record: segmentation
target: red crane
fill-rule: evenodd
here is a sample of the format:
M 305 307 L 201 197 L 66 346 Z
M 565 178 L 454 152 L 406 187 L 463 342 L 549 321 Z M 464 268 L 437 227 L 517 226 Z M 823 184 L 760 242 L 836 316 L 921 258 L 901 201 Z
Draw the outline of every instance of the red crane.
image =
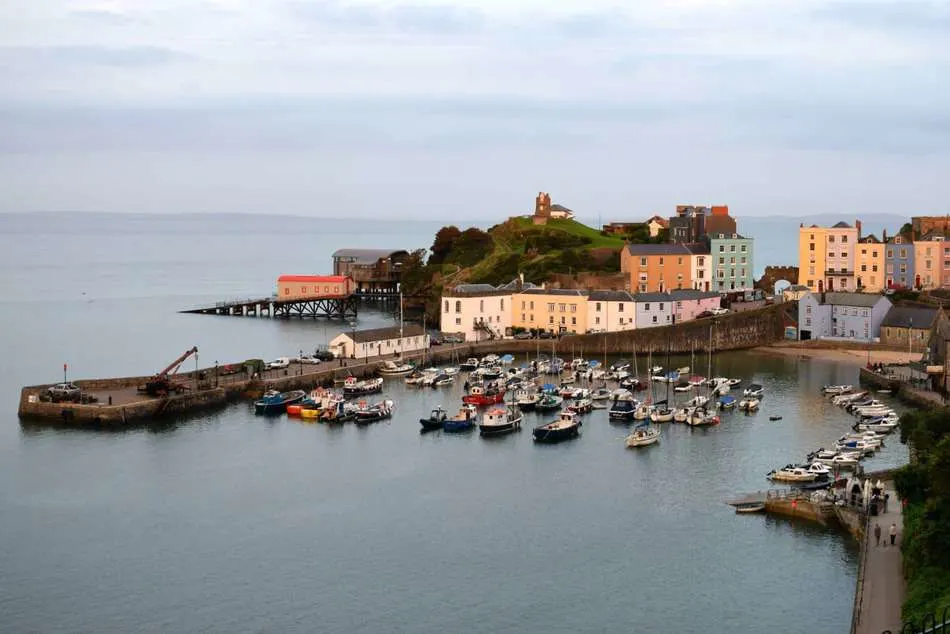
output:
M 146 382 L 145 391 L 149 396 L 165 396 L 173 391 L 179 393 L 188 387 L 183 384 L 173 382 L 172 378 L 184 362 L 193 354 L 197 354 L 198 348 L 195 346 L 185 352 L 169 365 Z

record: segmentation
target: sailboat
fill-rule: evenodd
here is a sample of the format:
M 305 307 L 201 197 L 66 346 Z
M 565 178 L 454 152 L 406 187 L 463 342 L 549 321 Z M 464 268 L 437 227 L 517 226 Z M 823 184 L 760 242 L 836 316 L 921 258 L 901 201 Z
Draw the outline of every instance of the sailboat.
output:
M 660 434 L 660 429 L 648 423 L 642 423 L 637 425 L 631 433 L 626 437 L 625 442 L 626 447 L 633 448 L 654 444 L 659 440 Z
M 674 413 L 670 403 L 670 386 L 674 379 L 668 377 L 666 383 L 666 397 L 662 404 L 662 406 L 653 412 L 650 417 L 653 422 L 672 422 Z M 671 336 L 668 339 L 666 367 L 670 367 L 670 360 Z

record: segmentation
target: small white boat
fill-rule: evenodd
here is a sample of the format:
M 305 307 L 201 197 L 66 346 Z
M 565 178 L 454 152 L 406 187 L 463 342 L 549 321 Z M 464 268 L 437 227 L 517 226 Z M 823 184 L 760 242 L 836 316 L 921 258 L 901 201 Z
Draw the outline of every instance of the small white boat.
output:
M 818 477 L 816 473 L 811 473 L 805 468 L 798 466 L 788 465 L 781 469 L 771 471 L 766 476 L 773 481 L 786 482 L 810 482 L 815 481 Z
M 377 370 L 380 375 L 388 377 L 395 376 L 402 376 L 410 374 L 414 370 L 414 366 L 412 364 L 404 363 L 398 363 L 389 359 Z
M 683 375 L 688 374 L 690 370 L 690 366 L 686 366 L 675 369 L 677 370 L 675 371 L 681 375 Z
M 645 403 L 636 406 L 633 416 L 634 420 L 645 420 L 651 417 L 652 414 L 655 409 L 654 405 L 645 404 Z
M 664 407 L 664 408 L 654 410 L 650 415 L 651 420 L 656 423 L 664 423 L 673 421 L 674 410 L 669 408 Z
M 751 398 L 739 400 L 738 409 L 744 411 L 751 412 L 757 410 L 760 402 L 757 399 Z
M 686 404 L 687 407 L 703 407 L 707 405 L 709 401 L 708 397 L 703 395 L 697 395 L 688 401 Z
M 688 392 L 693 390 L 693 386 L 688 384 L 684 385 L 678 385 L 673 388 L 673 392 L 681 393 Z
M 598 388 L 592 392 L 590 398 L 595 401 L 600 401 L 609 399 L 611 395 L 611 391 L 604 387 L 600 387 L 602 388 Z
M 852 468 L 858 464 L 861 456 L 856 453 L 841 453 L 831 458 L 827 462 L 823 461 L 824 464 L 841 469 L 847 469 Z
M 655 444 L 659 439 L 661 434 L 660 429 L 651 425 L 639 425 L 625 438 L 625 445 L 629 448 L 635 448 Z
M 743 392 L 743 396 L 750 397 L 756 399 L 761 399 L 764 393 L 764 387 L 760 384 L 753 383 L 748 386 Z
M 845 394 L 852 391 L 853 387 L 852 385 L 826 385 L 822 387 L 822 392 L 827 395 L 840 395 Z
M 692 409 L 687 407 L 683 407 L 675 410 L 673 417 L 673 422 L 680 423 L 686 423 L 692 413 Z

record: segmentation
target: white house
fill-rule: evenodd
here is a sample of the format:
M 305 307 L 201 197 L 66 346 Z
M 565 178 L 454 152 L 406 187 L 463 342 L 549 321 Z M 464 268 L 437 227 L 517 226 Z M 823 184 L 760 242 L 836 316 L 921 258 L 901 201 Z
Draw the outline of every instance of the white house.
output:
M 596 290 L 589 292 L 587 307 L 587 332 L 614 332 L 635 329 L 636 308 L 634 298 L 631 294 L 625 291 Z
M 421 326 L 416 324 L 405 324 L 402 328 L 402 336 L 400 336 L 400 327 L 396 326 L 374 329 L 343 332 L 332 339 L 329 343 L 329 351 L 339 358 L 348 358 L 363 359 L 380 356 L 405 353 L 423 350 L 429 348 L 429 337 Z
M 654 292 L 633 294 L 636 309 L 635 328 L 644 328 L 669 325 L 673 323 L 673 302 L 669 294 L 665 293 Z
M 510 333 L 512 309 L 512 291 L 499 289 L 489 284 L 468 284 L 456 286 L 441 298 L 440 328 L 443 333 L 462 334 L 466 341 L 477 341 L 494 338 L 501 338 Z
M 822 294 L 806 293 L 799 301 L 799 339 L 804 340 L 826 338 L 840 338 L 864 341 L 871 341 L 880 337 L 881 324 L 891 307 L 891 302 L 882 295 L 866 293 L 838 292 L 827 292 Z

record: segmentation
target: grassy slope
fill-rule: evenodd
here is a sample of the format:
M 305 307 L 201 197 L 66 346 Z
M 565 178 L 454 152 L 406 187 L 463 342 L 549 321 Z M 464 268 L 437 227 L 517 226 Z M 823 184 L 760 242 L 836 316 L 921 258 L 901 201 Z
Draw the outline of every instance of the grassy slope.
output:
M 625 244 L 622 239 L 612 236 L 602 236 L 599 230 L 585 225 L 574 220 L 560 219 L 550 219 L 546 225 L 535 227 L 530 217 L 519 217 L 515 219 L 520 229 L 534 228 L 544 231 L 559 231 L 582 237 L 591 239 L 590 248 L 607 247 L 619 249 Z

